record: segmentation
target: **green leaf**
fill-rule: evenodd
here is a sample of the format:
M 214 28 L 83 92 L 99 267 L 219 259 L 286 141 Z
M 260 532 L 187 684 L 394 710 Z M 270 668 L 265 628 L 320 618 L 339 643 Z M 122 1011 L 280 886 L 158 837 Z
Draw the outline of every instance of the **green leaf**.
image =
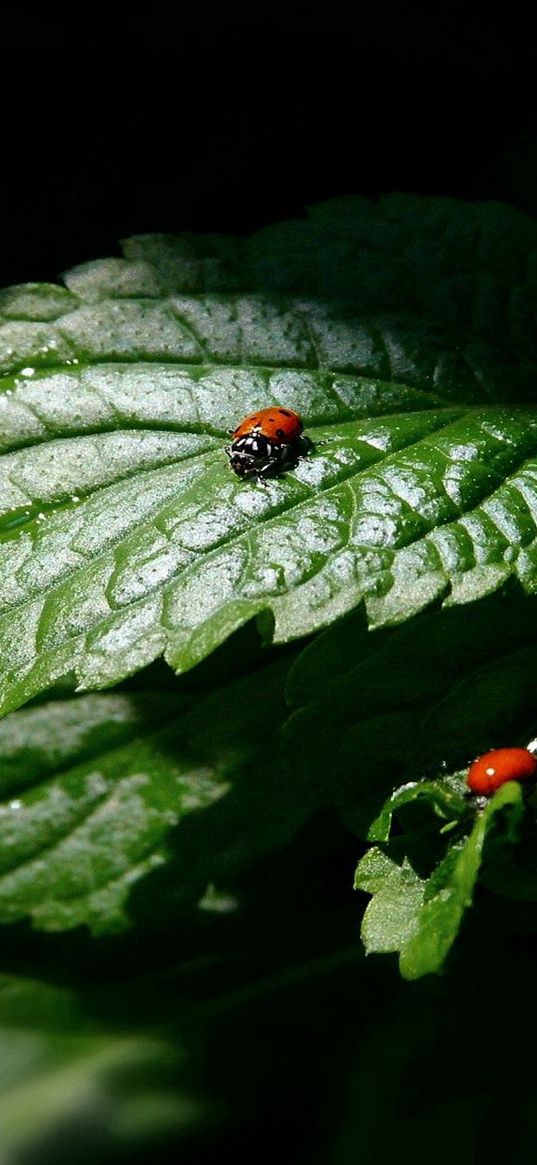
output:
M 0 772 L 3 768 L 10 798 L 1 805 L 0 862 L 0 920 L 6 923 L 28 915 L 43 929 L 61 929 L 87 923 L 95 931 L 119 929 L 127 923 L 125 906 L 132 884 L 166 858 L 166 840 L 171 828 L 190 812 L 208 806 L 229 788 L 222 775 L 186 751 L 174 756 L 166 728 L 159 732 L 159 718 L 145 711 L 146 700 L 117 695 L 102 695 L 48 704 L 13 714 L 0 727 Z
M 410 194 L 391 194 L 374 201 L 352 196 L 334 199 L 311 208 L 307 219 L 265 228 L 247 244 L 247 259 L 257 286 L 271 286 L 288 291 L 307 291 L 322 295 L 342 295 L 371 309 L 388 305 L 405 310 L 415 309 L 432 319 L 496 343 L 500 334 L 502 342 L 534 353 L 535 341 L 530 322 L 532 306 L 535 302 L 537 233 L 535 221 L 507 206 L 494 203 L 468 203 L 445 197 L 424 198 Z
M 61 1137 L 73 1148 L 83 1128 L 85 1146 L 91 1145 L 98 1160 L 141 1139 L 140 1134 L 150 1137 L 173 1131 L 175 1136 L 189 1131 L 207 1114 L 201 1100 L 184 1090 L 172 1089 L 171 1082 L 184 1055 L 163 1037 L 133 1029 L 123 1033 L 94 1021 L 76 993 L 32 979 L 0 975 L 0 1127 L 2 1131 L 2 1160 L 6 1165 L 28 1159 L 41 1161 L 43 1152 L 46 1159 L 56 1159 Z
M 409 938 L 415 931 L 418 914 L 424 898 L 425 883 L 415 872 L 406 860 L 399 866 L 380 850 L 373 847 L 362 859 L 357 868 L 355 879 L 355 888 L 374 895 L 362 921 L 361 936 L 367 953 L 389 953 L 402 950 Z
M 86 264 L 65 276 L 66 288 L 34 284 L 5 290 L 0 302 L 0 707 L 7 712 L 66 677 L 83 689 L 111 685 L 163 654 L 175 670 L 183 672 L 208 655 L 241 624 L 258 617 L 262 636 L 282 643 L 317 630 L 363 601 L 373 627 L 404 620 L 435 601 L 461 603 L 490 594 L 512 578 L 533 594 L 537 532 L 535 379 L 537 356 L 530 327 L 535 239 L 534 225 L 502 208 L 473 208 L 442 200 L 394 200 L 375 205 L 356 200 L 321 207 L 305 222 L 281 226 L 250 240 L 144 237 L 125 244 L 125 257 Z M 229 428 L 250 411 L 277 400 L 301 412 L 316 448 L 295 470 L 262 486 L 233 477 L 223 449 Z M 439 324 L 447 301 L 452 305 L 447 329 Z
M 333 199 L 311 208 L 305 218 L 264 228 L 249 239 L 234 239 L 216 235 L 142 236 L 124 243 L 124 259 L 102 260 L 79 267 L 66 278 L 71 291 L 89 301 L 101 298 L 103 287 L 117 298 L 154 297 L 168 293 L 228 293 L 242 290 L 310 295 L 348 300 L 364 311 L 387 310 L 413 312 L 438 324 L 457 328 L 479 340 L 536 354 L 531 310 L 535 303 L 537 235 L 535 221 L 512 208 L 496 203 L 467 203 L 451 198 L 393 194 L 374 200 L 351 196 Z M 60 316 L 62 305 L 58 298 L 56 312 Z
M 442 781 L 430 781 L 410 782 L 398 789 L 387 799 L 379 815 L 370 827 L 368 839 L 372 841 L 387 841 L 390 835 L 393 815 L 404 806 L 415 803 L 423 798 L 438 817 L 448 824 L 459 819 L 466 810 L 465 787 L 460 780 L 446 778 Z
M 401 866 L 377 848 L 369 851 L 359 864 L 356 872 L 355 887 L 372 894 L 373 898 L 364 915 L 362 926 L 362 936 L 367 952 L 399 952 L 401 973 L 405 979 L 414 979 L 440 970 L 458 933 L 464 913 L 471 904 L 480 868 L 485 840 L 499 813 L 506 814 L 511 838 L 522 815 L 522 793 L 518 783 L 509 782 L 500 789 L 482 810 L 478 811 L 472 830 L 467 837 L 454 843 L 428 879 L 418 876 L 406 858 Z
M 457 935 L 465 911 L 471 904 L 481 862 L 484 843 L 496 815 L 501 811 L 507 810 L 510 830 L 514 829 L 523 811 L 521 787 L 513 781 L 503 786 L 478 815 L 468 839 L 450 847 L 444 860 L 433 873 L 426 887 L 424 901 L 419 912 L 416 929 L 401 950 L 400 967 L 404 978 L 413 979 L 440 969 Z
M 165 892 L 173 901 L 173 911 L 193 910 L 212 882 L 228 878 L 288 839 L 305 816 L 281 777 L 274 739 L 284 708 L 282 685 L 287 664 L 279 662 L 215 691 L 181 697 L 173 692 L 96 694 L 43 704 L 13 713 L 0 724 L 0 922 L 11 922 L 27 916 L 42 930 L 61 930 L 84 924 L 95 933 L 121 931 L 133 918 L 132 895 L 139 882 L 155 871 L 160 892 L 151 905 L 152 924 L 163 909 Z

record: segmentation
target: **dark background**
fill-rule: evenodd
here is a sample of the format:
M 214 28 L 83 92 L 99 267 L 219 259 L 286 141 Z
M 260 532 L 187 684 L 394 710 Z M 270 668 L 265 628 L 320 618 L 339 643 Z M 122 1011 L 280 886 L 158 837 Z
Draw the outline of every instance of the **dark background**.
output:
M 323 19 L 312 10 L 290 19 L 262 6 L 242 17 L 230 7 L 188 13 L 181 4 L 173 19 L 153 4 L 143 17 L 128 15 L 124 29 L 112 30 L 104 16 L 84 7 L 54 24 L 48 14 L 26 17 L 3 15 L 0 205 L 0 283 L 53 278 L 75 262 L 114 252 L 118 239 L 137 232 L 201 229 L 245 233 L 279 217 L 296 214 L 313 201 L 349 191 L 370 195 L 397 190 L 447 194 L 473 199 L 503 199 L 531 213 L 537 212 L 537 135 L 531 37 L 504 13 L 496 25 L 491 15 L 438 4 L 414 16 L 403 6 L 344 16 L 334 6 Z

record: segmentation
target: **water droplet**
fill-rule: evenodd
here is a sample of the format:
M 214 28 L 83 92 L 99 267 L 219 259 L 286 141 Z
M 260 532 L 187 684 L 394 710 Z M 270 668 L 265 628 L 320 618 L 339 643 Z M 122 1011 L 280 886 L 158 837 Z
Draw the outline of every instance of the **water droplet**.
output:
M 35 372 L 35 368 L 31 367 L 26 367 L 22 369 L 20 374 L 25 377 L 29 377 L 33 376 Z
M 44 520 L 46 516 L 44 512 L 43 513 L 42 511 L 37 514 L 37 520 L 40 521 Z
M 9 808 L 15 810 L 17 810 L 21 808 L 22 804 L 21 800 L 16 799 L 9 802 Z
M 79 495 L 71 495 L 71 500 L 73 503 L 77 503 L 81 500 L 80 499 Z

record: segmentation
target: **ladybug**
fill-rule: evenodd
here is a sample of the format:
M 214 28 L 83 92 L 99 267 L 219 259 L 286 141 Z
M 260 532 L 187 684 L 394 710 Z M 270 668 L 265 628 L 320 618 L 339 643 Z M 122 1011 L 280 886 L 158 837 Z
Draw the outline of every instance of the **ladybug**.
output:
M 244 478 L 255 477 L 259 480 L 269 476 L 275 476 L 287 469 L 294 468 L 298 462 L 312 447 L 308 438 L 303 435 L 303 423 L 297 413 L 289 409 L 277 405 L 259 411 L 245 418 L 232 433 L 232 445 L 226 448 L 231 467 L 237 475 Z
M 515 747 L 493 749 L 478 757 L 470 766 L 467 777 L 467 785 L 473 793 L 489 796 L 504 784 L 511 780 L 520 781 L 529 779 L 537 774 L 537 757 L 526 748 Z

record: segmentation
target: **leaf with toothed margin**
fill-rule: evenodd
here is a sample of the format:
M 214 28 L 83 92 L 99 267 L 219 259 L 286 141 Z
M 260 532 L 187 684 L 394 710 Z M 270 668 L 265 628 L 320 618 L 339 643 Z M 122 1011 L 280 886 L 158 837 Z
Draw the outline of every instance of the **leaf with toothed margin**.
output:
M 372 899 L 364 914 L 361 933 L 367 953 L 398 952 L 401 972 L 405 979 L 417 979 L 426 974 L 440 971 L 458 933 L 465 911 L 470 907 L 481 864 L 485 842 L 499 815 L 505 816 L 508 835 L 514 840 L 523 809 L 521 787 L 515 782 L 509 782 L 499 789 L 484 808 L 477 811 L 472 827 L 468 833 L 447 846 L 446 854 L 428 877 L 419 876 L 407 856 L 397 862 L 389 852 L 376 848 L 369 850 L 357 866 L 355 888 L 371 894 Z M 439 791 L 431 781 L 428 792 L 415 786 L 414 793 L 416 798 L 429 795 L 437 811 Z
M 184 305 L 184 345 L 188 340 L 189 323 L 194 326 L 189 339 L 192 351 L 206 340 L 202 321 L 217 308 L 196 303 L 194 297 L 239 294 L 304 295 L 356 305 L 362 313 L 411 313 L 436 325 L 458 329 L 462 340 L 458 356 L 453 351 L 450 358 L 470 367 L 484 357 L 487 345 L 519 352 L 523 358 L 536 360 L 536 345 L 533 325 L 537 287 L 537 226 L 532 218 L 499 203 L 467 203 L 451 198 L 392 194 L 374 200 L 351 196 L 336 198 L 311 208 L 303 218 L 270 226 L 245 239 L 214 235 L 140 236 L 123 243 L 123 257 L 87 262 L 66 275 L 67 288 L 33 284 L 0 293 L 0 314 L 6 326 L 1 347 L 5 362 L 24 351 L 27 362 L 54 357 L 54 351 L 67 352 L 73 332 L 84 335 L 87 316 L 72 318 L 79 308 L 109 300 L 119 311 L 104 311 L 111 332 L 122 308 L 134 323 L 142 307 L 155 308 L 161 299 L 171 306 L 169 315 L 154 312 L 153 344 L 165 345 L 171 314 Z M 240 335 L 249 307 L 240 300 L 237 312 L 222 302 L 219 310 L 225 336 L 220 336 L 219 351 Z M 398 345 L 388 326 L 384 335 L 370 336 L 369 347 L 381 359 L 397 358 Z
M 59 931 L 86 924 L 96 935 L 125 929 L 135 918 L 134 891 L 143 909 L 142 884 L 153 871 L 159 874 L 157 901 L 151 896 L 151 922 L 163 915 L 165 895 L 176 920 L 179 910 L 193 911 L 210 884 L 236 873 L 292 836 L 305 816 L 275 763 L 274 734 L 284 712 L 283 684 L 288 663 L 281 661 L 199 695 L 169 690 L 101 693 L 44 703 L 12 713 L 0 723 L 0 923 L 6 923 L 29 917 L 38 929 Z
M 372 627 L 404 620 L 435 601 L 458 603 L 485 596 L 515 578 L 530 594 L 536 587 L 537 523 L 537 414 L 534 401 L 535 368 L 529 350 L 515 355 L 515 336 L 522 335 L 523 312 L 505 340 L 498 322 L 492 338 L 461 312 L 446 330 L 406 293 L 377 302 L 349 291 L 349 257 L 339 291 L 329 253 L 339 229 L 363 245 L 368 229 L 380 269 L 388 260 L 378 216 L 352 203 L 313 215 L 313 235 L 300 223 L 285 229 L 287 253 L 303 256 L 282 296 L 267 271 L 264 235 L 243 243 L 219 238 L 130 240 L 123 258 L 87 264 L 65 276 L 66 288 L 36 284 L 5 290 L 0 297 L 0 602 L 0 709 L 8 712 L 64 677 L 73 677 L 80 688 L 97 688 L 117 682 L 162 654 L 179 673 L 193 666 L 246 621 L 257 617 L 263 638 L 283 642 L 316 631 L 363 601 Z M 315 449 L 296 469 L 262 486 L 233 477 L 223 449 L 228 432 L 245 413 L 278 401 L 301 412 Z M 465 215 L 453 209 L 454 233 L 437 270 L 431 253 L 450 223 L 445 203 L 425 200 L 421 228 L 418 205 L 403 202 L 383 208 L 389 236 L 397 219 L 405 237 L 429 241 L 404 252 L 413 276 L 429 263 L 430 287 L 462 258 L 469 238 Z M 484 264 L 501 283 L 506 242 L 492 220 L 465 208 L 482 247 Z M 321 263 L 332 272 L 326 284 L 311 279 L 312 246 L 322 232 Z M 514 254 L 534 245 L 517 220 L 513 225 Z

